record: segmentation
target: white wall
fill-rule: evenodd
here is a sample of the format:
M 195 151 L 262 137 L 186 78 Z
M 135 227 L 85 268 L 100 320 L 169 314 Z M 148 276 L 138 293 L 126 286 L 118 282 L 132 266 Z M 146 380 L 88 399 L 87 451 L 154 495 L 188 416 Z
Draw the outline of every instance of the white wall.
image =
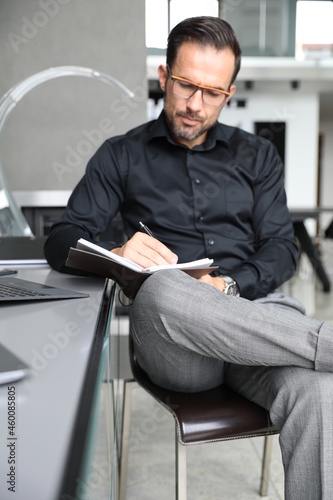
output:
M 235 98 L 246 99 L 248 105 L 244 108 L 235 108 L 229 107 L 224 109 L 219 120 L 227 124 L 247 128 L 251 122 L 259 121 L 286 122 L 285 180 L 289 208 L 316 207 L 317 181 L 317 166 L 319 119 L 319 96 L 315 93 L 294 91 L 286 88 L 284 92 L 269 89 L 267 82 L 264 88 L 247 91 L 242 90 L 235 93 Z
M 135 99 L 129 103 L 121 100 L 126 96 L 99 81 L 80 77 L 59 78 L 42 84 L 24 96 L 8 119 L 0 139 L 0 156 L 11 191 L 71 190 L 82 176 L 89 157 L 106 138 L 123 132 L 145 121 L 147 91 L 146 72 L 145 23 L 145 0 L 112 0 L 15 0 L 1 3 L 0 28 L 0 97 L 15 84 L 34 74 L 52 67 L 71 65 L 88 67 L 108 74 L 118 79 L 135 93 Z

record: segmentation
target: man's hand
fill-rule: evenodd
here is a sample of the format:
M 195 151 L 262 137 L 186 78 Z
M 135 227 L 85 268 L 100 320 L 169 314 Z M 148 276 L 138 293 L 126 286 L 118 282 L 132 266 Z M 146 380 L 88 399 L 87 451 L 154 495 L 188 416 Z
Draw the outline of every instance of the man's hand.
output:
M 110 251 L 132 261 L 144 268 L 159 265 L 176 264 L 178 260 L 178 256 L 171 251 L 162 243 L 156 239 L 141 232 L 138 232 L 121 247 L 116 247 Z
M 226 284 L 222 277 L 219 276 L 215 277 L 212 276 L 208 274 L 203 276 L 198 280 L 200 281 L 211 285 L 223 292 L 226 286 Z
M 132 261 L 144 268 L 147 268 L 152 266 L 170 264 L 176 264 L 178 260 L 178 256 L 171 251 L 162 243 L 156 239 L 142 232 L 138 232 L 121 247 L 116 247 L 110 251 Z M 208 274 L 199 278 L 199 281 L 206 283 L 218 289 L 223 292 L 226 284 L 222 277 L 213 277 Z

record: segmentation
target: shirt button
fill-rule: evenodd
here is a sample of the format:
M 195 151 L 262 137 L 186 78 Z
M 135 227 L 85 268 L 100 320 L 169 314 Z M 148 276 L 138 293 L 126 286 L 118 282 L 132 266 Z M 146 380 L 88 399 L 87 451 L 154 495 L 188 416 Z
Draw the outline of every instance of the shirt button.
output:
M 202 216 L 200 216 L 199 219 L 200 222 L 203 222 L 204 221 L 204 217 Z
M 201 184 L 201 183 L 200 179 L 195 179 L 194 183 L 195 181 L 195 185 L 196 183 L 197 185 Z
M 216 243 L 215 242 L 213 239 L 209 239 L 208 242 L 209 245 L 212 246 Z

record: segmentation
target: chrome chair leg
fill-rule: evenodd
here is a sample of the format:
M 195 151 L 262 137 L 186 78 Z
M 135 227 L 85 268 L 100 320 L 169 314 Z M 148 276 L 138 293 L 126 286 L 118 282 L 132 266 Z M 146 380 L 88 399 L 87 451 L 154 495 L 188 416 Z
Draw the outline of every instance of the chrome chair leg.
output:
M 264 447 L 262 467 L 262 472 L 260 490 L 260 496 L 267 496 L 268 492 L 269 479 L 270 465 L 271 458 L 273 446 L 273 435 L 267 435 L 265 438 Z
M 135 388 L 139 387 L 138 383 L 134 380 L 130 380 L 124 382 L 123 407 L 122 434 L 121 439 L 120 467 L 120 475 L 119 496 L 119 500 L 126 500 L 127 471 L 128 467 L 128 457 L 129 451 L 130 431 L 131 413 L 132 405 L 132 393 Z
M 187 461 L 186 446 L 179 443 L 177 432 L 177 426 L 176 428 L 175 436 L 176 460 L 176 500 L 187 500 Z

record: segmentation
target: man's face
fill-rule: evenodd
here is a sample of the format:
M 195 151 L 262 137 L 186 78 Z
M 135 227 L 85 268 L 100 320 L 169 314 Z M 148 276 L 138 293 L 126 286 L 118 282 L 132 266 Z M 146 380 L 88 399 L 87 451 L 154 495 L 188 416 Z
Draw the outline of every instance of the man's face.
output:
M 208 130 L 215 124 L 222 109 L 236 90 L 235 84 L 229 88 L 234 70 L 235 57 L 230 48 L 218 51 L 212 47 L 202 47 L 195 43 L 186 42 L 180 48 L 177 58 L 170 69 L 173 75 L 184 78 L 198 84 L 225 90 L 231 93 L 230 97 L 225 96 L 222 104 L 217 107 L 209 105 L 203 102 L 201 89 L 197 90 L 192 97 L 187 99 L 174 94 L 172 87 L 172 80 L 168 75 L 167 68 L 161 65 L 159 69 L 160 85 L 165 94 L 164 99 L 164 108 L 167 121 L 171 133 L 176 141 L 186 145 L 191 148 L 205 141 Z

